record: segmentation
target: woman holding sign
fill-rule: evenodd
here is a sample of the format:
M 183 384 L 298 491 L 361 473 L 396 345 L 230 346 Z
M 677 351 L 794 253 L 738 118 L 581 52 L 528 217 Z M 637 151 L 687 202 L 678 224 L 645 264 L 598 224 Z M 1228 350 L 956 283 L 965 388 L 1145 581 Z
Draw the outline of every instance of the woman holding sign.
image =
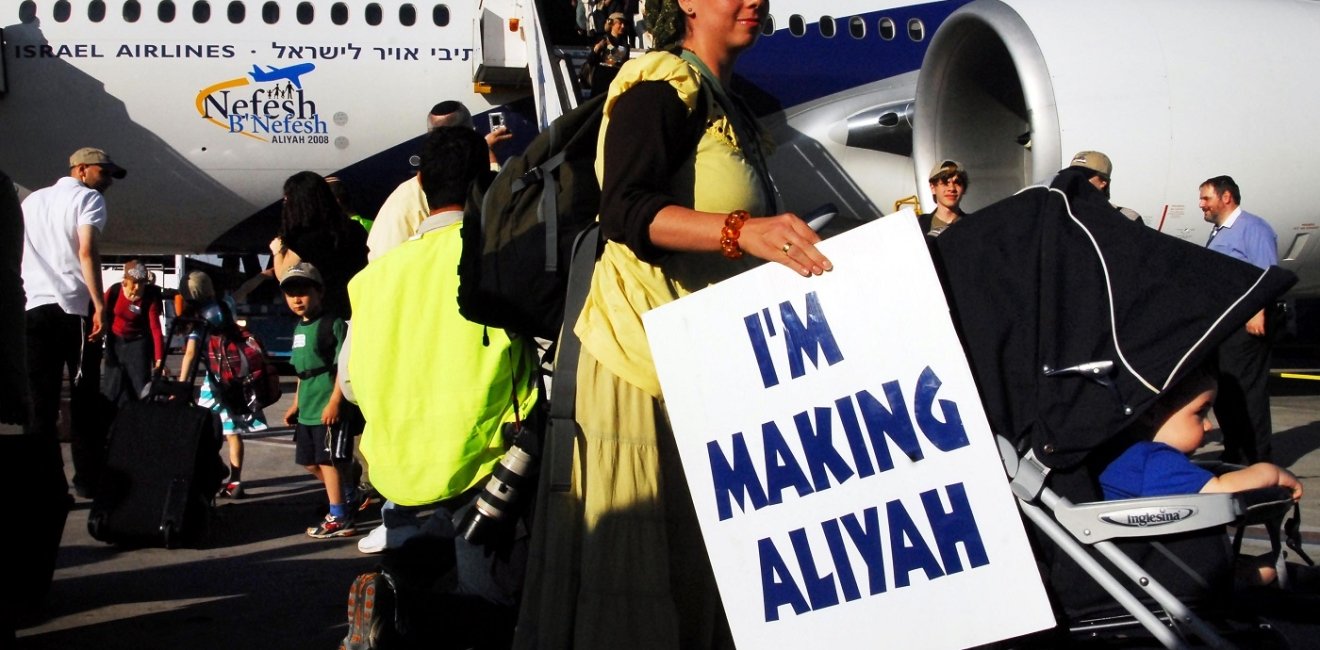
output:
M 820 238 L 795 214 L 778 212 L 764 157 L 765 139 L 751 112 L 729 91 L 735 60 L 758 38 L 769 8 L 764 0 L 648 0 L 647 15 L 653 18 L 657 49 L 624 65 L 609 90 L 595 170 L 602 184 L 601 223 L 606 245 L 595 267 L 590 293 L 575 329 L 583 344 L 577 376 L 577 419 L 583 433 L 574 452 L 573 493 L 566 499 L 545 499 L 532 549 L 517 646 L 546 648 L 706 648 L 732 645 L 669 425 L 642 320 L 643 313 L 749 268 L 755 259 L 778 262 L 805 276 L 824 274 L 832 265 L 815 247 Z

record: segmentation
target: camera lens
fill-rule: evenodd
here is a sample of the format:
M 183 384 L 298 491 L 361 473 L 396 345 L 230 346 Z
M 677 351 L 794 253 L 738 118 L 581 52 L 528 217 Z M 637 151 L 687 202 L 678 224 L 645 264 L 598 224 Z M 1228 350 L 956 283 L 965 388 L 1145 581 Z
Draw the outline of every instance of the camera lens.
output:
M 483 544 L 488 540 L 493 529 L 499 528 L 512 521 L 512 515 L 520 503 L 521 495 L 530 485 L 531 477 L 535 468 L 536 458 L 520 444 L 523 440 L 520 434 L 495 468 L 472 506 L 458 525 L 458 532 L 462 537 L 475 544 Z

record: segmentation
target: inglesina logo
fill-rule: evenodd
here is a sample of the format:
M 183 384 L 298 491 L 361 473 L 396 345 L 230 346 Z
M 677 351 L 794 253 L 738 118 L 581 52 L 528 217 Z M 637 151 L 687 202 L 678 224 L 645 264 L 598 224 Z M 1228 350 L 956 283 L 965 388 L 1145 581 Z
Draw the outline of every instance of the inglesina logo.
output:
M 1101 517 L 1102 520 L 1120 526 L 1145 528 L 1165 525 L 1187 520 L 1196 514 L 1196 508 L 1190 507 L 1177 507 L 1173 508 L 1138 508 L 1112 512 Z
M 303 86 L 303 76 L 314 71 L 316 67 L 314 63 L 301 63 L 279 68 L 268 66 L 264 69 L 254 64 L 247 75 L 213 84 L 198 93 L 195 104 L 197 111 L 201 117 L 230 132 L 265 142 L 284 143 L 328 142 L 328 125 L 318 114 L 316 103 L 306 96 Z

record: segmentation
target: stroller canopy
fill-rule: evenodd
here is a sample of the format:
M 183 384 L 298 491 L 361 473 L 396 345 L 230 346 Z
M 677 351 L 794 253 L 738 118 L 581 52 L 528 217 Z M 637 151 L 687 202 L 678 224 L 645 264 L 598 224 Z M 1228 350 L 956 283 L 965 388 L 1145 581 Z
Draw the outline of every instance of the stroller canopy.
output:
M 1074 467 L 1091 451 L 1132 422 L 1157 396 L 1206 359 L 1225 338 L 1297 281 L 1292 273 L 1276 266 L 1265 270 L 1159 232 L 1122 216 L 1087 180 L 1083 170 L 1062 170 L 1049 188 L 1035 186 L 968 216 L 934 240 L 933 252 L 992 427 L 1024 451 L 1029 445 L 1043 463 L 1054 468 Z M 1057 372 L 1099 362 L 1095 372 Z

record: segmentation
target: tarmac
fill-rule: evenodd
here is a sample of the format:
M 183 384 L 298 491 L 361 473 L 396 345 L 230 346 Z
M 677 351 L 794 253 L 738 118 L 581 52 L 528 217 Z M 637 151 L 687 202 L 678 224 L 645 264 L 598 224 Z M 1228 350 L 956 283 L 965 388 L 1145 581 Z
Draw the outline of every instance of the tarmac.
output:
M 90 501 L 78 498 L 68 518 L 44 622 L 18 631 L 18 648 L 49 650 L 244 650 L 249 649 L 334 650 L 347 632 L 347 592 L 354 577 L 375 567 L 379 558 L 357 552 L 356 541 L 379 522 L 378 505 L 368 509 L 358 521 L 358 536 L 323 540 L 308 538 L 303 531 L 317 521 L 326 498 L 318 482 L 293 461 L 291 431 L 282 427 L 247 438 L 243 483 L 248 495 L 242 500 L 218 500 L 211 532 L 201 548 L 162 549 L 156 548 L 122 549 L 91 538 L 86 527 Z M 1290 468 L 1305 485 L 1302 522 L 1306 553 L 1320 559 L 1320 381 L 1274 379 L 1271 384 L 1275 455 L 1280 464 Z M 1214 457 L 1219 450 L 1217 430 L 1197 456 Z M 285 400 L 268 409 L 273 420 L 288 406 Z M 286 377 L 285 395 L 292 395 L 292 377 Z M 13 532 L 21 533 L 22 522 L 11 522 Z M 66 472 L 72 473 L 65 444 Z M 1248 537 L 1264 539 L 1263 530 Z

